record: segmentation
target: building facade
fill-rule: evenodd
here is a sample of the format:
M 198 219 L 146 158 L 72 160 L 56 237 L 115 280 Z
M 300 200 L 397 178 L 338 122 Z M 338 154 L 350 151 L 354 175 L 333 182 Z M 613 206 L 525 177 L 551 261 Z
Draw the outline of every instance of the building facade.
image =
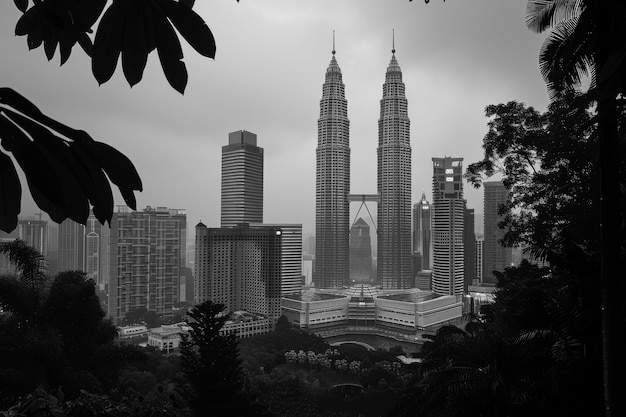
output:
M 275 322 L 280 317 L 282 241 L 282 228 L 273 226 L 252 226 L 245 224 L 230 228 L 208 228 L 200 222 L 196 227 L 195 286 L 195 303 L 199 304 L 208 300 L 225 305 L 226 313 L 242 310 L 272 318 Z
M 252 227 L 269 227 L 279 229 L 281 234 L 280 257 L 281 255 L 280 268 L 281 296 L 294 293 L 299 293 L 304 285 L 302 238 L 302 224 L 251 224 Z
M 347 102 L 345 98 L 345 87 L 342 81 L 342 75 L 333 50 L 333 54 L 325 76 L 320 103 L 320 116 L 318 120 L 318 145 L 316 149 L 316 198 L 315 225 L 316 231 L 314 285 L 320 288 L 330 288 L 341 287 L 347 284 L 349 279 L 349 214 L 350 174 L 349 122 L 347 114 Z
M 484 239 L 484 235 L 480 234 L 477 234 L 475 244 L 475 268 L 476 266 L 475 275 L 476 279 L 478 283 L 483 283 L 483 257 Z
M 58 271 L 80 270 L 85 271 L 85 226 L 70 219 L 66 219 L 58 225 Z
M 222 147 L 221 207 L 221 227 L 233 227 L 240 223 L 263 223 L 263 148 L 257 147 L 257 134 L 243 130 L 229 133 L 229 144 Z
M 126 207 L 119 207 L 112 217 L 110 233 L 110 281 L 108 287 L 108 315 L 115 321 L 133 309 L 144 308 L 163 316 L 171 316 L 175 304 L 179 302 L 179 287 L 185 264 L 186 248 L 186 216 L 183 210 L 171 209 L 163 207 L 152 208 L 148 207 L 142 211 L 135 212 Z
M 501 181 L 483 182 L 484 190 L 484 236 L 483 259 L 483 283 L 496 283 L 496 279 L 493 273 L 494 270 L 502 272 L 507 267 L 511 265 L 512 259 L 512 248 L 503 246 L 501 240 L 504 235 L 504 230 L 498 227 L 498 223 L 503 220 L 505 214 L 499 215 L 499 207 L 506 202 L 508 198 L 508 192 Z
M 476 247 L 475 222 L 474 209 L 466 207 L 464 213 L 464 229 L 463 234 L 464 256 L 464 293 L 467 293 L 469 285 L 472 285 L 474 279 L 476 279 L 476 272 L 475 255 Z
M 360 217 L 352 226 L 350 230 L 350 279 L 352 283 L 370 283 L 372 280 L 372 253 L 370 229 L 369 225 Z
M 377 228 L 378 235 L 377 244 L 377 280 L 383 288 L 395 289 L 412 288 L 414 281 L 411 254 L 411 167 L 410 122 L 408 115 L 404 84 L 402 80 L 402 73 L 395 56 L 395 49 L 393 49 L 391 60 L 387 68 L 383 90 L 383 96 L 380 102 L 380 116 L 378 124 L 377 173 L 378 205 Z
M 433 239 L 432 290 L 438 295 L 462 295 L 464 284 L 464 229 L 465 203 L 463 199 L 462 168 L 462 158 L 443 157 L 445 158 L 432 158 L 433 166 L 433 187 L 432 191 L 433 199 L 432 229 Z

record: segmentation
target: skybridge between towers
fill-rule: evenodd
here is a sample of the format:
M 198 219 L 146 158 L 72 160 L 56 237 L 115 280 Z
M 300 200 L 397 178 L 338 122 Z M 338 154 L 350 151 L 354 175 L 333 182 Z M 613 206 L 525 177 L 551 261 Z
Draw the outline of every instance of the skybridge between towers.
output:
M 348 196 L 349 202 L 362 202 L 358 210 L 352 225 L 357 221 L 359 213 L 364 206 L 368 213 L 377 234 L 377 226 L 366 203 L 367 202 L 373 202 L 379 205 L 380 199 L 379 194 L 349 194 Z

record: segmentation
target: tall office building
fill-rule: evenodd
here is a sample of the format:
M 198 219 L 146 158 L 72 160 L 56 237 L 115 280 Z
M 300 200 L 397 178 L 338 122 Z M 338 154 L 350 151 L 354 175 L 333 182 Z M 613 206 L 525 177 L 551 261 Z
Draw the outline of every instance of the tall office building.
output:
M 433 245 L 432 276 L 432 290 L 439 295 L 462 295 L 464 284 L 464 246 L 463 242 L 465 207 L 465 203 L 463 199 L 462 166 L 463 158 L 446 158 L 432 158 L 433 166 L 433 206 L 432 223 Z
M 281 283 L 281 264 L 282 228 L 273 226 L 252 226 L 245 224 L 230 228 L 208 228 L 200 222 L 196 227 L 195 277 L 195 303 L 199 304 L 207 300 L 223 304 L 227 312 L 242 310 L 265 315 L 277 320 L 280 315 Z
M 423 192 L 419 203 L 414 204 L 413 211 L 413 252 L 421 254 L 421 263 L 419 270 L 430 270 L 431 240 L 431 206 Z
M 501 181 L 483 182 L 484 190 L 484 245 L 483 282 L 488 283 L 496 283 L 496 279 L 493 273 L 494 270 L 502 272 L 507 267 L 511 265 L 512 259 L 512 248 L 503 246 L 501 240 L 504 235 L 504 230 L 498 227 L 498 223 L 503 220 L 504 215 L 498 214 L 500 206 L 505 203 L 509 197 L 509 194 Z
M 475 273 L 476 279 L 479 283 L 483 283 L 483 259 L 484 239 L 484 235 L 478 234 L 476 235 L 475 250 L 475 269 L 476 267 Z
M 395 56 L 395 47 L 390 62 L 387 68 L 380 107 L 380 117 L 378 123 L 378 144 L 377 155 L 378 167 L 377 182 L 379 200 L 377 222 L 378 239 L 377 248 L 377 270 L 378 282 L 386 289 L 395 289 L 412 288 L 414 284 L 411 257 L 411 167 L 410 124 L 407 109 L 407 100 L 405 96 L 405 86 L 402 80 L 402 73 Z
M 475 259 L 476 243 L 475 227 L 474 210 L 466 207 L 464 213 L 464 229 L 463 234 L 464 256 L 464 291 L 466 294 L 468 290 L 468 286 L 472 285 L 473 281 L 476 277 L 475 273 L 476 271 Z
M 318 145 L 316 151 L 316 224 L 315 264 L 313 281 L 317 288 L 335 288 L 347 285 L 349 278 L 349 208 L 350 174 L 349 121 L 347 115 L 347 102 L 345 98 L 345 89 L 342 79 L 342 75 L 333 50 L 331 60 L 326 72 L 320 103 L 320 116 L 318 120 Z
M 87 220 L 85 228 L 84 244 L 85 250 L 85 270 L 87 277 L 94 280 L 100 290 L 104 291 L 109 282 L 110 260 L 110 226 L 107 224 L 102 225 L 91 212 Z
M 263 149 L 257 146 L 257 136 L 249 131 L 241 130 L 229 134 L 229 144 L 222 147 L 221 210 L 221 227 L 233 227 L 240 223 L 263 223 Z
M 58 271 L 80 270 L 85 271 L 85 253 L 84 249 L 85 237 L 85 226 L 70 219 L 66 219 L 58 225 Z
M 370 226 L 360 217 L 352 226 L 350 230 L 350 279 L 352 283 L 370 283 L 372 280 L 372 252 L 370 230 Z
M 179 286 L 184 273 L 186 250 L 186 216 L 183 210 L 160 207 L 154 208 L 148 207 L 142 211 L 132 211 L 127 207 L 119 207 L 112 217 L 110 233 L 110 271 L 108 315 L 115 321 L 133 309 L 144 308 L 164 316 L 170 316 L 175 304 L 179 302 Z

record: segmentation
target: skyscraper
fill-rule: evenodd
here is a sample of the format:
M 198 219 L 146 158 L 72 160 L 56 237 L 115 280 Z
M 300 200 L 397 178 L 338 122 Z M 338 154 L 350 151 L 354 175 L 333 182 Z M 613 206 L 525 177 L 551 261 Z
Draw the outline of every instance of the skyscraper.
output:
M 104 290 L 109 282 L 110 260 L 109 252 L 110 246 L 110 226 L 106 224 L 102 225 L 92 213 L 87 220 L 85 228 L 85 271 L 88 278 L 94 279 L 100 290 Z
M 353 283 L 370 283 L 372 276 L 372 252 L 370 230 L 370 226 L 360 217 L 352 226 L 350 230 L 350 278 Z
M 504 215 L 498 215 L 499 207 L 507 201 L 508 197 L 508 192 L 501 181 L 483 182 L 484 190 L 484 219 L 483 282 L 488 283 L 496 283 L 496 279 L 493 274 L 494 269 L 501 272 L 507 267 L 511 265 L 512 259 L 512 248 L 503 246 L 500 242 L 504 235 L 504 231 L 498 227 L 498 223 L 503 219 Z
M 464 256 L 464 292 L 467 294 L 468 286 L 472 284 L 473 280 L 476 279 L 476 264 L 475 266 L 476 237 L 474 227 L 474 209 L 466 207 L 464 213 L 464 229 L 463 234 Z
M 148 207 L 140 212 L 131 211 L 128 207 L 120 207 L 113 215 L 110 232 L 110 273 L 108 315 L 115 321 L 133 309 L 144 308 L 164 316 L 171 316 L 174 305 L 179 302 L 179 285 L 185 265 L 186 247 L 186 216 L 182 210 L 160 207 L 154 208 Z
M 411 257 L 411 166 L 410 123 L 407 110 L 407 101 L 405 95 L 405 86 L 402 80 L 402 73 L 395 56 L 395 47 L 387 69 L 383 89 L 383 96 L 380 102 L 380 117 L 378 123 L 378 145 L 377 154 L 378 168 L 377 181 L 379 201 L 378 207 L 377 226 L 378 233 L 377 256 L 378 281 L 383 288 L 392 289 L 410 288 L 414 286 Z
M 479 283 L 483 283 L 483 259 L 484 239 L 484 235 L 480 234 L 477 234 L 475 244 L 475 276 Z
M 464 225 L 465 203 L 463 199 L 462 166 L 463 158 L 432 158 L 433 164 L 433 200 L 432 229 L 433 237 L 432 290 L 439 295 L 462 295 L 464 283 Z
M 423 192 L 419 203 L 414 204 L 413 217 L 414 224 L 413 235 L 413 252 L 421 253 L 421 266 L 418 270 L 430 270 L 431 236 L 431 206 Z
M 85 271 L 85 251 L 84 253 L 85 226 L 70 219 L 67 219 L 59 224 L 58 237 L 58 271 L 79 270 Z
M 241 130 L 229 134 L 229 144 L 222 147 L 221 210 L 221 227 L 233 227 L 240 223 L 263 223 L 263 149 L 257 146 L 257 136 L 249 131 Z
M 315 286 L 321 288 L 336 288 L 347 284 L 349 279 L 349 208 L 350 174 L 349 121 L 347 115 L 347 104 L 341 70 L 338 66 L 333 49 L 331 61 L 326 71 L 320 103 L 320 116 L 318 120 L 318 145 L 316 151 L 316 236 L 314 282 Z

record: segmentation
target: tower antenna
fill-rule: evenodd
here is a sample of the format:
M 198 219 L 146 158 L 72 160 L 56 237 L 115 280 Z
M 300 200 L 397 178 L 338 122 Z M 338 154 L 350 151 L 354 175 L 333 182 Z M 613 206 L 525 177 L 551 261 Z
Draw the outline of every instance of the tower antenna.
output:
M 332 54 L 335 55 L 335 30 L 333 30 L 333 45 Z
M 395 54 L 395 29 L 392 29 L 392 54 Z

